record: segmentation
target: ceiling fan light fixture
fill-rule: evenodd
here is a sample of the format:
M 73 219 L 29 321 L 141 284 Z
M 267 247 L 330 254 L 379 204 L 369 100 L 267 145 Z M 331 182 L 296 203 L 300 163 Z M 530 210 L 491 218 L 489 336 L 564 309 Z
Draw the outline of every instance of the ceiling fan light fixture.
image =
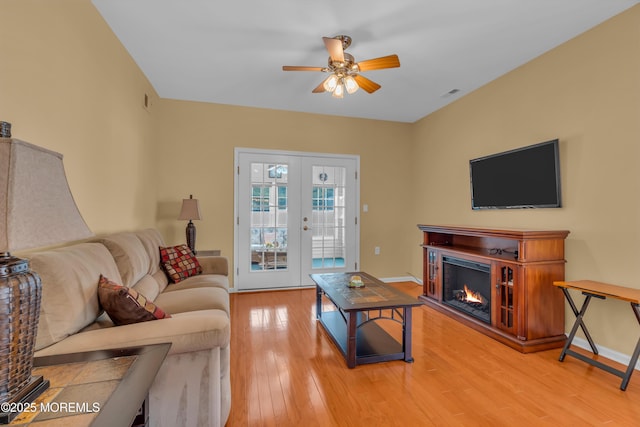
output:
M 344 96 L 344 85 L 340 82 L 335 88 L 332 94 L 333 97 L 338 98 L 343 98 Z
M 338 84 L 338 77 L 336 74 L 332 74 L 324 81 L 323 85 L 324 89 L 329 92 L 333 92 L 336 88 Z
M 359 87 L 353 76 L 349 75 L 345 77 L 344 76 L 343 82 L 346 90 L 348 94 L 352 94 L 356 92 L 359 88 Z

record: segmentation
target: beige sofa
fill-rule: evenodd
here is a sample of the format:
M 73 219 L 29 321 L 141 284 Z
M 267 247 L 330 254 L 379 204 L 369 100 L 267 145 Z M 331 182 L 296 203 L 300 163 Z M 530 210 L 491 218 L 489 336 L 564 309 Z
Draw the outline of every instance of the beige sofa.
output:
M 230 334 L 228 265 L 225 257 L 198 257 L 204 273 L 171 285 L 160 265 L 159 247 L 166 246 L 159 232 L 153 228 L 136 232 L 125 232 L 99 237 L 93 241 L 29 254 L 31 268 L 39 274 L 42 280 L 42 305 L 36 343 L 36 356 L 40 356 L 168 342 L 173 344 L 149 392 L 150 426 L 225 426 L 230 410 L 230 395 L 229 350 Z M 136 290 L 172 317 L 116 327 L 99 305 L 97 287 L 100 274 L 113 281 Z

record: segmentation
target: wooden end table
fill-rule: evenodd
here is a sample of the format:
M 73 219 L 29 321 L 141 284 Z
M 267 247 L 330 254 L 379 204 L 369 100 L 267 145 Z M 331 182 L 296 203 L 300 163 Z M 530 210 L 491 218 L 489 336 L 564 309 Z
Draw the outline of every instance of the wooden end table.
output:
M 590 302 L 592 298 L 603 299 L 611 298 L 629 302 L 637 320 L 640 324 L 640 289 L 635 289 L 588 280 L 578 281 L 557 281 L 552 284 L 561 288 L 576 318 L 570 333 L 559 358 L 562 363 L 566 355 L 570 355 L 591 365 L 622 378 L 620 389 L 625 391 L 635 368 L 640 352 L 640 338 L 638 342 L 625 372 L 574 351 L 569 348 L 579 327 L 581 328 L 594 354 L 598 355 L 598 350 L 586 327 L 583 319 Z M 579 311 L 568 290 L 570 289 L 579 291 L 586 296 Z
M 50 382 L 50 387 L 7 425 L 13 426 L 31 426 L 64 425 L 70 427 L 102 427 L 146 425 L 148 414 L 148 391 L 170 348 L 171 343 L 165 343 L 137 347 L 76 353 L 39 357 L 34 358 L 33 375 L 41 375 Z

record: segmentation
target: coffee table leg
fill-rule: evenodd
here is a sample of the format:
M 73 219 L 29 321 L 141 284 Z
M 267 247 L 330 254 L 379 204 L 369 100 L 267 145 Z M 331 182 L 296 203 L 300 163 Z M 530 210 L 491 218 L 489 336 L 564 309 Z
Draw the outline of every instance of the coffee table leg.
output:
M 347 353 L 346 358 L 348 367 L 353 369 L 356 365 L 357 351 L 357 344 L 356 340 L 358 312 L 349 311 L 345 313 L 347 317 Z
M 322 291 L 321 287 L 317 285 L 316 288 L 316 318 L 319 319 L 321 318 L 322 308 Z
M 412 354 L 412 336 L 411 332 L 412 328 L 412 307 L 404 307 L 403 310 L 403 341 L 404 361 L 410 363 L 414 361 Z

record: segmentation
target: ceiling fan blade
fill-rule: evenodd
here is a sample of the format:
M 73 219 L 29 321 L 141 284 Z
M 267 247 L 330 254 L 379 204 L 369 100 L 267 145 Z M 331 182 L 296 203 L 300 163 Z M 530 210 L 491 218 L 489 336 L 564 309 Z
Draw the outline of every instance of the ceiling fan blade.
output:
M 395 54 L 393 55 L 362 61 L 357 63 L 358 68 L 362 72 L 366 71 L 382 69 L 400 67 L 399 57 Z
M 344 53 L 342 41 L 338 39 L 334 38 L 323 37 L 324 44 L 330 56 L 332 61 L 344 62 Z
M 301 66 L 283 66 L 283 71 L 323 71 L 323 67 L 319 67 Z
M 365 77 L 361 75 L 358 74 L 353 76 L 353 77 L 358 85 L 358 86 L 364 90 L 369 93 L 372 93 L 381 88 L 381 86 L 380 85 Z
M 324 87 L 324 83 L 326 79 L 322 81 L 317 87 L 313 89 L 312 93 L 322 93 L 326 91 Z

